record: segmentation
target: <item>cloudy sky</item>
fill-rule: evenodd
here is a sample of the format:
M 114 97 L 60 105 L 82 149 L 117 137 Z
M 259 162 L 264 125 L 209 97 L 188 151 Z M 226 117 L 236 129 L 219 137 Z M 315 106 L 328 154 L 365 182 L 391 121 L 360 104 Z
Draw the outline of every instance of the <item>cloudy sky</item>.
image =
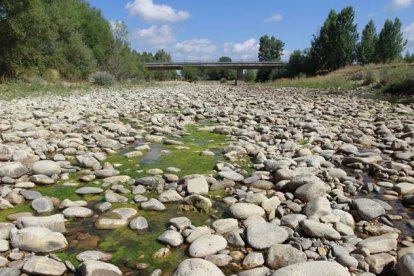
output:
M 309 47 L 312 35 L 316 33 L 325 19 L 330 9 L 339 10 L 346 6 L 352 5 L 356 11 L 356 21 L 360 31 L 370 19 L 375 20 L 378 32 L 383 25 L 385 20 L 397 17 L 401 19 L 405 36 L 408 41 L 408 49 L 414 53 L 414 0 L 287 0 L 138 0 L 89 0 L 91 5 L 101 10 L 106 18 L 113 22 L 120 20 L 126 23 L 130 32 L 130 40 L 133 47 L 139 51 L 149 51 L 154 52 L 159 49 L 163 49 L 172 54 L 174 60 L 178 61 L 187 60 L 215 60 L 224 55 L 229 56 L 236 60 L 246 60 L 251 61 L 257 59 L 258 39 L 265 34 L 273 35 L 285 42 L 285 60 L 291 51 Z

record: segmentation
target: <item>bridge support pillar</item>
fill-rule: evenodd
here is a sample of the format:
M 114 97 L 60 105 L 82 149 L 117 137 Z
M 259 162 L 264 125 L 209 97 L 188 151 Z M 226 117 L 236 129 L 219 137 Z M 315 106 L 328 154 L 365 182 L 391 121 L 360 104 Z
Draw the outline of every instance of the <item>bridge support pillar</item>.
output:
M 237 69 L 236 72 L 235 85 L 237 86 L 239 82 L 239 81 L 243 81 L 243 69 Z

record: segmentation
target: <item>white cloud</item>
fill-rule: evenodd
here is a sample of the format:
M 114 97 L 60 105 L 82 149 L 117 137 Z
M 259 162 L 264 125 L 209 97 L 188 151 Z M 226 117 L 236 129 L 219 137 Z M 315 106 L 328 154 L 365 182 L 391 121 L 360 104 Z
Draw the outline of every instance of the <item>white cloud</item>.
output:
M 256 60 L 257 58 L 259 46 L 257 39 L 251 38 L 243 42 L 239 43 L 228 42 L 224 43 L 223 48 L 224 53 L 228 54 L 236 58 L 236 59 L 247 60 Z
M 391 1 L 388 6 L 388 9 L 392 11 L 396 11 L 399 10 L 404 9 L 412 5 L 413 1 L 414 0 L 391 0 Z
M 126 9 L 129 11 L 130 15 L 138 15 L 142 17 L 144 21 L 149 22 L 172 22 L 181 21 L 186 19 L 190 17 L 190 13 L 186 11 L 177 10 L 167 5 L 158 5 L 153 3 L 153 0 L 134 0 L 136 1 L 126 3 Z
M 408 42 L 407 47 L 410 48 L 414 48 L 414 22 L 404 28 L 403 33 L 404 33 L 404 37 L 407 41 Z
M 176 40 L 173 27 L 169 25 L 154 26 L 155 25 L 148 28 L 135 31 L 134 35 L 134 39 L 136 39 L 138 44 L 144 46 L 148 46 L 157 49 L 165 48 L 169 45 L 173 44 Z
M 216 52 L 217 48 L 209 39 L 190 39 L 192 40 L 187 40 L 176 43 L 173 48 L 173 54 L 177 59 L 194 60 L 213 60 L 213 54 Z
M 282 20 L 283 19 L 283 15 L 281 14 L 276 14 L 272 16 L 265 19 L 265 22 L 277 22 Z

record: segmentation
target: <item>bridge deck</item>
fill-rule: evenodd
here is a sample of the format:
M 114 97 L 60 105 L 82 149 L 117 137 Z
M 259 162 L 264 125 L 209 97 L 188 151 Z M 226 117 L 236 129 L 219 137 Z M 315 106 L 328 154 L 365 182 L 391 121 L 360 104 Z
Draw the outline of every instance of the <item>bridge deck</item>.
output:
M 280 62 L 171 62 L 169 63 L 145 63 L 144 67 L 149 70 L 181 70 L 183 66 L 190 66 L 202 69 L 229 69 L 233 70 L 242 69 L 255 69 L 268 68 L 270 69 L 286 67 L 286 63 Z

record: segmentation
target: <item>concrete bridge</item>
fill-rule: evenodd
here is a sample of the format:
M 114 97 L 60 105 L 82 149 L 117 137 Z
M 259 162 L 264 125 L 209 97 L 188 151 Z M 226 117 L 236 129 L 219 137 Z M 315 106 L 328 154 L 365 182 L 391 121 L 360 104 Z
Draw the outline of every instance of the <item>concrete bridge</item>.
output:
M 287 64 L 282 62 L 167 62 L 165 63 L 145 63 L 144 66 L 146 69 L 155 71 L 158 70 L 181 70 L 185 66 L 189 66 L 201 69 L 221 69 L 236 70 L 236 77 L 235 82 L 237 86 L 239 80 L 243 80 L 243 69 L 270 69 L 285 68 Z

